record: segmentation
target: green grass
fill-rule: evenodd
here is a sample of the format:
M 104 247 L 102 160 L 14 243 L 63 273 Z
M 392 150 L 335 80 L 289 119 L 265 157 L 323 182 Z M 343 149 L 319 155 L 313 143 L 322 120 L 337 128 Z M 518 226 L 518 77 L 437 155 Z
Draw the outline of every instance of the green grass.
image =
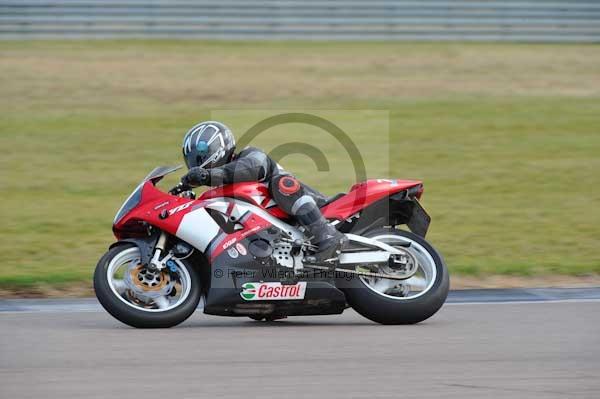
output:
M 361 151 L 370 177 L 418 178 L 425 181 L 424 205 L 433 217 L 429 239 L 443 253 L 452 272 L 471 275 L 504 274 L 531 276 L 556 273 L 573 275 L 600 274 L 600 45 L 564 45 L 339 43 L 253 43 L 174 41 L 19 42 L 0 42 L 0 193 L 2 197 L 0 240 L 0 288 L 89 281 L 94 265 L 112 239 L 111 224 L 114 213 L 137 182 L 155 165 L 180 163 L 180 141 L 187 128 L 203 118 L 218 117 L 240 134 L 261 118 L 289 110 L 311 112 L 331 120 L 346 131 Z M 282 160 L 284 166 L 312 185 L 329 194 L 345 190 L 353 181 L 352 164 L 340 146 L 314 128 L 292 124 L 265 133 L 255 144 L 269 149 L 288 141 L 303 141 L 319 146 L 328 157 L 330 172 L 319 172 L 303 155 L 290 155 Z

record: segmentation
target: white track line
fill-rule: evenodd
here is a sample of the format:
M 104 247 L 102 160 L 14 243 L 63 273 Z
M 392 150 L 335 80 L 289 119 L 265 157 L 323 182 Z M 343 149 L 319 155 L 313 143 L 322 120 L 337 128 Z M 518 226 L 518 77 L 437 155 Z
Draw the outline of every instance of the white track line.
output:
M 600 302 L 600 298 L 591 298 L 589 299 L 562 299 L 558 300 L 548 299 L 523 300 L 515 301 L 491 301 L 487 302 L 483 301 L 471 302 L 448 302 L 444 304 L 444 306 L 465 305 L 499 305 L 522 304 L 542 304 L 565 303 L 593 303 Z
M 589 299 L 575 299 L 547 300 L 543 299 L 537 300 L 527 300 L 513 301 L 509 300 L 505 301 L 493 301 L 487 302 L 483 301 L 473 302 L 448 302 L 443 305 L 446 306 L 464 306 L 475 305 L 479 306 L 484 305 L 526 305 L 535 304 L 588 303 L 600 303 L 600 298 L 591 298 Z M 105 312 L 101 307 L 84 309 L 69 309 L 68 305 L 55 308 L 51 305 L 40 305 L 40 306 L 19 310 L 0 310 L 0 314 L 39 313 L 90 313 Z M 204 309 L 200 308 L 196 311 L 201 311 Z

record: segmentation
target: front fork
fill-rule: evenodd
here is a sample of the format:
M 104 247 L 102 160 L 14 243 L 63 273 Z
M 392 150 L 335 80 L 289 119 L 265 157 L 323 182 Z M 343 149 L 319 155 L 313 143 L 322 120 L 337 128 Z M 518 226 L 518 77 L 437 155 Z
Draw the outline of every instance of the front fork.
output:
M 172 252 L 168 254 L 161 259 L 161 256 L 165 251 L 166 242 L 169 236 L 163 231 L 160 236 L 155 246 L 153 255 L 149 263 L 148 268 L 151 271 L 160 271 L 166 267 L 170 267 L 173 261 L 172 259 L 174 256 Z

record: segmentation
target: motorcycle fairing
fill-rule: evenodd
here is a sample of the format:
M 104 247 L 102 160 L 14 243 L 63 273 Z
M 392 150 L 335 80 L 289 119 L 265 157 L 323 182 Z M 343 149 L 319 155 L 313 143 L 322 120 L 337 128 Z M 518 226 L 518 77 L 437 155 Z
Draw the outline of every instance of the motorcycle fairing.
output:
M 265 184 L 256 182 L 238 183 L 209 190 L 196 200 L 166 194 L 156 188 L 153 181 L 146 181 L 141 188 L 141 200 L 139 205 L 114 224 L 113 229 L 118 239 L 139 235 L 144 232 L 136 231 L 130 234 L 127 229 L 133 222 L 142 221 L 180 238 L 203 252 L 208 250 L 211 260 L 224 251 L 224 242 L 243 239 L 249 231 L 256 232 L 274 226 L 285 231 L 294 238 L 302 238 L 303 234 L 273 214 L 271 209 L 280 209 L 275 207 L 264 209 L 271 200 Z M 377 179 L 355 184 L 349 193 L 326 205 L 322 210 L 326 218 L 344 221 L 363 209 L 392 195 L 421 185 L 421 181 Z M 234 210 L 245 217 L 238 220 L 240 226 L 239 230 L 224 234 L 223 228 L 218 222 L 217 216 L 211 215 L 210 208 L 226 216 L 230 216 Z M 218 195 L 231 195 L 236 198 L 216 197 Z M 223 210 L 223 206 L 234 208 Z
M 199 199 L 203 200 L 223 198 L 234 198 L 239 199 L 256 206 L 265 209 L 274 217 L 284 219 L 289 217 L 286 213 L 281 210 L 272 199 L 271 195 L 269 191 L 268 184 L 257 182 L 241 182 L 212 188 L 202 193 Z
M 202 208 L 191 210 L 187 215 L 192 215 L 200 210 L 215 209 L 228 210 L 239 217 L 239 222 L 245 227 L 232 234 L 227 234 L 221 229 L 208 246 L 205 252 L 209 261 L 209 272 L 204 275 L 211 281 L 205 289 L 205 301 L 204 312 L 213 315 L 239 316 L 260 314 L 299 315 L 335 314 L 342 313 L 346 306 L 345 296 L 326 275 L 324 279 L 309 278 L 301 280 L 307 283 L 304 299 L 300 300 L 270 300 L 247 302 L 240 295 L 242 284 L 249 282 L 280 282 L 294 275 L 293 268 L 282 267 L 269 255 L 263 257 L 252 250 L 252 243 L 259 240 L 272 244 L 278 238 L 282 236 L 302 237 L 302 232 L 268 215 L 265 211 L 243 201 L 232 199 L 216 199 L 201 202 Z M 183 226 L 188 220 L 186 215 L 182 221 Z M 196 225 L 196 234 L 201 233 Z M 177 234 L 181 232 L 181 226 Z
M 141 188 L 141 197 L 140 204 L 113 225 L 113 230 L 116 236 L 120 239 L 132 236 L 140 235 L 140 232 L 131 229 L 139 222 L 146 222 L 147 224 L 155 226 L 174 236 L 184 216 L 190 209 L 194 201 L 190 199 L 167 194 L 157 189 L 151 181 L 146 181 Z M 165 210 L 168 214 L 168 217 L 164 218 L 160 216 Z
M 285 316 L 341 314 L 346 307 L 346 301 L 344 293 L 336 288 L 333 282 L 314 280 L 307 280 L 304 299 L 300 300 L 256 301 L 245 301 L 240 297 L 241 287 L 244 284 L 241 279 L 236 284 L 236 288 L 230 287 L 211 287 L 206 298 L 204 313 L 213 315 L 230 316 L 240 316 L 262 314 L 269 314 Z M 263 282 L 277 282 L 281 280 L 274 279 Z M 246 279 L 246 282 L 259 282 L 256 280 Z M 240 273 L 246 269 L 239 269 Z
M 335 285 L 332 279 L 309 278 L 298 280 L 306 283 L 306 291 L 303 299 L 289 300 L 275 300 L 245 301 L 240 294 L 243 284 L 251 282 L 281 282 L 293 276 L 293 270 L 276 265 L 271 258 L 257 259 L 250 249 L 251 242 L 258 240 L 272 241 L 280 233 L 271 229 L 265 229 L 241 239 L 234 244 L 229 244 L 226 250 L 211 260 L 210 287 L 205 298 L 204 313 L 216 315 L 231 316 L 238 316 L 262 314 L 275 314 L 285 316 L 302 315 L 335 314 L 342 313 L 346 306 L 345 295 Z M 240 244 L 245 249 L 244 253 L 238 251 Z
M 128 238 L 128 228 L 134 221 L 143 221 L 185 241 L 199 250 L 206 253 L 211 259 L 217 256 L 225 249 L 223 245 L 218 245 L 226 242 L 239 240 L 250 234 L 272 226 L 284 231 L 294 239 L 303 237 L 302 233 L 294 227 L 280 220 L 262 208 L 251 203 L 237 199 L 231 198 L 198 199 L 193 200 L 166 194 L 157 189 L 151 182 L 146 182 L 142 188 L 142 194 L 141 205 L 134 209 L 117 223 L 113 229 L 119 239 Z M 216 217 L 228 217 L 235 216 L 236 224 L 242 228 L 229 234 L 223 229 Z M 222 216 L 211 215 L 210 210 L 218 211 Z M 162 217 L 165 212 L 168 216 Z
M 322 212 L 327 219 L 345 220 L 356 213 L 382 199 L 397 193 L 422 185 L 422 181 L 410 180 L 372 179 L 353 185 L 347 194 L 321 208 Z
M 215 199 L 203 201 L 203 205 L 208 209 L 216 210 L 221 214 L 231 219 L 232 217 L 241 228 L 228 235 L 225 230 L 209 249 L 209 255 L 211 260 L 218 256 L 229 246 L 244 239 L 250 235 L 271 227 L 278 231 L 285 232 L 288 237 L 292 239 L 302 239 L 304 234 L 296 228 L 275 217 L 264 209 L 242 200 L 231 198 L 215 198 Z

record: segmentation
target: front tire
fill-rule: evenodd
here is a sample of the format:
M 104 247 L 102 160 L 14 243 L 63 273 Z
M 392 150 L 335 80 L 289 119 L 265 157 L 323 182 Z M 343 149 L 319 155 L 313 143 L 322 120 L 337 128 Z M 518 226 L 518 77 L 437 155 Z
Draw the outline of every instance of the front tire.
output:
M 140 328 L 166 328 L 174 326 L 186 320 L 195 311 L 201 296 L 201 287 L 199 275 L 195 268 L 184 260 L 177 260 L 177 271 L 182 277 L 175 276 L 167 278 L 173 278 L 171 290 L 168 294 L 155 298 L 156 304 L 142 295 L 143 300 L 136 298 L 135 292 L 143 292 L 144 285 L 134 286 L 130 280 L 126 283 L 114 277 L 114 270 L 119 267 L 126 267 L 125 273 L 135 273 L 144 269 L 135 264 L 141 258 L 139 249 L 134 244 L 123 244 L 110 249 L 98 262 L 94 275 L 94 287 L 97 298 L 106 311 L 118 320 L 130 326 Z M 151 284 L 155 284 L 158 286 L 147 285 L 149 293 L 156 294 L 161 282 L 161 275 L 154 278 Z M 178 298 L 173 299 L 173 294 L 179 294 Z M 177 293 L 178 288 L 181 292 Z
M 345 294 L 348 304 L 361 315 L 373 321 L 383 324 L 415 324 L 427 319 L 436 313 L 444 303 L 447 297 L 449 289 L 449 274 L 441 256 L 429 243 L 419 236 L 409 232 L 390 228 L 381 228 L 366 232 L 365 237 L 380 239 L 393 246 L 394 239 L 400 242 L 411 242 L 411 247 L 405 248 L 412 253 L 420 256 L 430 262 L 427 266 L 431 269 L 430 276 L 436 276 L 424 284 L 421 292 L 408 293 L 405 297 L 401 296 L 395 297 L 384 292 L 378 292 L 375 288 L 377 284 L 361 277 L 344 282 L 342 290 Z

